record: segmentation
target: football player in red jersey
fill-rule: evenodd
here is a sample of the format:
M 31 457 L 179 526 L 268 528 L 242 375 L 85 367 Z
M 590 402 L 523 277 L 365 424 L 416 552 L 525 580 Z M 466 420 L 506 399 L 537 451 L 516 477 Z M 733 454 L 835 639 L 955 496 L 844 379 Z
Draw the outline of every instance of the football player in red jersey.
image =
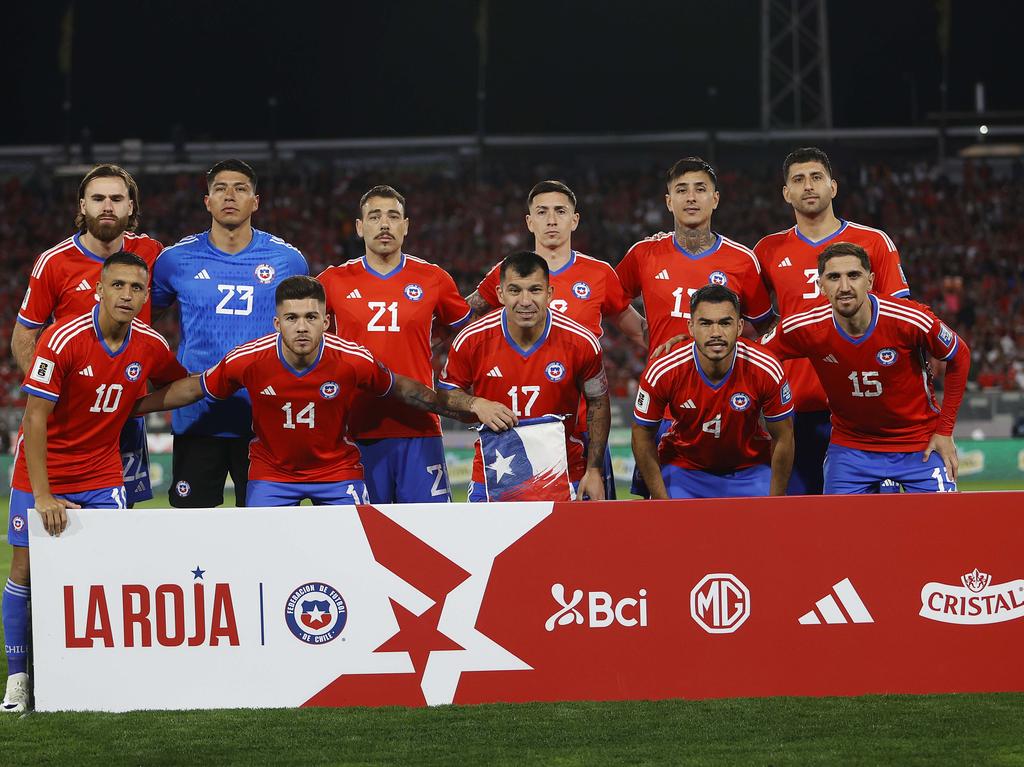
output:
M 736 295 L 723 286 L 709 285 L 698 290 L 691 298 L 689 328 L 693 340 L 652 361 L 640 379 L 634 412 L 633 447 L 637 464 L 654 499 L 677 498 L 784 495 L 793 461 L 792 396 L 779 361 L 758 344 L 739 338 L 743 324 Z M 656 447 L 655 435 L 667 405 L 675 421 Z M 768 433 L 760 425 L 763 416 Z
M 59 535 L 67 525 L 66 508 L 125 508 L 126 501 L 118 439 L 136 399 L 146 393 L 148 380 L 159 386 L 186 375 L 164 338 L 136 318 L 149 296 L 149 272 L 146 263 L 135 254 L 119 252 L 107 259 L 101 269 L 101 278 L 94 288 L 100 300 L 87 313 L 53 324 L 42 333 L 23 385 L 28 398 L 23 423 L 23 437 L 19 437 L 11 493 L 8 540 L 14 547 L 9 580 L 4 590 L 2 609 L 9 675 L 3 711 L 24 711 L 27 699 L 26 650 L 27 644 L 27 605 L 29 594 L 28 511 L 35 507 L 50 535 Z
M 478 407 L 481 422 L 497 431 L 515 426 L 515 418 L 532 418 L 548 414 L 563 415 L 570 480 L 578 487 L 577 497 L 599 500 L 605 496 L 601 471 L 610 423 L 608 389 L 600 343 L 588 329 L 550 308 L 551 289 L 546 261 L 535 253 L 525 251 L 509 255 L 502 263 L 499 295 L 504 307 L 467 326 L 453 341 L 446 365 L 438 381 L 438 397 L 452 408 L 466 410 L 474 399 L 466 392 L 471 389 L 476 397 L 488 397 L 492 410 L 495 403 L 508 403 L 515 417 L 510 419 L 505 411 L 489 413 Z M 483 463 L 478 442 L 470 491 L 470 501 L 486 501 Z M 582 443 L 575 435 L 580 396 L 586 399 L 590 440 L 585 457 Z
M 255 438 L 252 443 L 247 506 L 293 506 L 308 498 L 316 505 L 342 505 L 368 502 L 359 451 L 348 435 L 350 418 L 360 391 L 378 398 L 389 396 L 407 405 L 473 422 L 475 409 L 491 403 L 471 402 L 465 410 L 440 408 L 433 390 L 412 379 L 393 373 L 360 345 L 325 332 L 328 323 L 323 285 L 311 277 L 293 276 L 282 281 L 275 290 L 276 312 L 273 323 L 277 332 L 238 346 L 200 377 L 187 378 L 151 394 L 138 403 L 138 413 L 181 407 L 203 398 L 223 399 L 244 386 L 251 394 Z
M 778 312 L 783 319 L 826 303 L 818 287 L 818 254 L 830 244 L 841 241 L 858 244 L 868 253 L 874 278 L 872 290 L 878 295 L 905 298 L 910 294 L 900 263 L 899 254 L 891 239 L 882 231 L 838 218 L 832 208 L 838 189 L 828 156 L 816 147 L 805 147 L 792 151 L 783 162 L 783 199 L 793 208 L 796 224 L 787 230 L 766 236 L 754 246 L 765 283 L 773 293 Z M 786 360 L 784 366 L 793 389 L 796 416 L 794 422 L 797 452 L 789 489 L 790 494 L 821 494 L 823 484 L 822 467 L 831 428 L 827 400 L 811 364 L 805 359 Z
M 829 304 L 787 317 L 763 339 L 764 345 L 781 359 L 806 357 L 814 368 L 828 398 L 832 414 L 832 432 L 824 467 L 824 493 L 831 494 L 880 492 L 881 484 L 891 479 L 907 492 L 955 492 L 958 462 L 952 434 L 970 366 L 970 351 L 961 338 L 920 303 L 872 294 L 873 275 L 868 254 L 860 245 L 841 242 L 832 244 L 819 255 L 820 287 Z M 936 403 L 923 358 L 925 351 L 948 364 L 941 410 Z
M 391 186 L 374 186 L 361 198 L 356 227 L 366 246 L 365 256 L 327 269 L 317 277 L 326 289 L 328 314 L 338 335 L 362 345 L 390 368 L 429 387 L 433 384 L 431 340 L 434 318 L 457 330 L 469 321 L 471 313 L 450 275 L 436 265 L 404 253 L 402 247 L 409 229 L 405 198 Z M 431 503 L 451 501 L 440 423 L 435 414 L 396 402 L 385 408 L 375 407 L 370 394 L 363 405 L 353 408 L 349 429 L 362 455 L 367 489 L 372 503 Z

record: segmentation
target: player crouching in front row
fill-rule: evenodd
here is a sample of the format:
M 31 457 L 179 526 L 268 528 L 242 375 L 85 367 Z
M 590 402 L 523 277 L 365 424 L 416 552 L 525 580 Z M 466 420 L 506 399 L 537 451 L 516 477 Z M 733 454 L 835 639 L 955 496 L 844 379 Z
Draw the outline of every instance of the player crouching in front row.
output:
M 691 295 L 688 328 L 693 340 L 650 362 L 640 380 L 634 412 L 632 443 L 637 465 L 654 499 L 784 495 L 792 467 L 794 451 L 792 394 L 779 361 L 758 344 L 739 338 L 743 325 L 737 295 L 724 286 L 707 285 Z M 655 434 L 667 404 L 675 421 L 656 448 Z M 769 434 L 760 425 L 762 414 Z
M 237 347 L 201 376 L 183 379 L 140 400 L 136 413 L 181 407 L 203 398 L 222 399 L 244 387 L 251 395 L 255 438 L 250 445 L 250 470 L 246 506 L 253 507 L 297 505 L 307 497 L 316 505 L 348 505 L 368 502 L 358 448 L 347 438 L 347 424 L 352 403 L 358 390 L 382 397 L 394 397 L 417 408 L 468 421 L 476 421 L 478 408 L 495 404 L 476 399 L 464 409 L 440 407 L 434 391 L 415 380 L 393 373 L 363 347 L 327 332 L 325 288 L 313 278 L 295 275 L 282 281 L 276 290 L 275 332 Z

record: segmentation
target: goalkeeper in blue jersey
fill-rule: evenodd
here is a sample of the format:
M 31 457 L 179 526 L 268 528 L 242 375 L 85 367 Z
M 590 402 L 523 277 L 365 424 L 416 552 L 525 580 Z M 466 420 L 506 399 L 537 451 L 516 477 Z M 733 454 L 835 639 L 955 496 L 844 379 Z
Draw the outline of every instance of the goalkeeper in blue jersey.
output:
M 232 159 L 216 163 L 207 174 L 208 193 L 204 202 L 213 219 L 209 230 L 186 237 L 162 251 L 153 269 L 152 301 L 155 308 L 166 307 L 177 301 L 180 312 L 181 338 L 177 355 L 181 364 L 191 372 L 201 372 L 213 366 L 233 347 L 274 331 L 275 287 L 288 276 L 308 274 L 307 262 L 299 250 L 279 238 L 254 228 L 250 221 L 259 204 L 256 173 L 246 162 Z M 223 489 L 228 472 L 234 481 L 237 506 L 244 506 L 248 467 L 248 444 L 252 437 L 250 400 L 244 389 L 221 402 L 203 400 L 173 412 L 172 421 L 174 436 L 172 480 L 168 498 L 173 507 L 213 507 L 223 503 Z

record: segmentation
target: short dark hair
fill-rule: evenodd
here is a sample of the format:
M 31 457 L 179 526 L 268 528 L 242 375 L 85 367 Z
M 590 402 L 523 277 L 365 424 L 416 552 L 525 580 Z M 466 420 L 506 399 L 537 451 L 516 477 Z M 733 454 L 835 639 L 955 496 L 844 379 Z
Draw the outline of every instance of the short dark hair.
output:
M 121 250 L 111 255 L 104 260 L 101 271 L 101 274 L 105 273 L 111 267 L 117 265 L 125 265 L 140 268 L 148 274 L 149 268 L 146 262 L 136 254 Z
M 311 298 L 321 303 L 326 303 L 326 297 L 323 285 L 317 279 L 304 275 L 296 275 L 284 279 L 277 287 L 275 291 L 275 306 L 279 306 L 287 300 L 301 300 Z
M 500 269 L 500 280 L 505 281 L 508 272 L 512 271 L 520 278 L 529 276 L 539 269 L 543 272 L 545 281 L 549 281 L 549 269 L 547 261 L 533 251 L 520 251 L 511 254 L 502 261 Z
M 666 185 L 670 187 L 676 179 L 687 173 L 694 172 L 704 172 L 710 177 L 713 186 L 717 191 L 717 176 L 715 170 L 711 165 L 700 157 L 690 156 L 679 160 L 666 172 Z
M 359 212 L 357 218 L 361 219 L 363 207 L 367 204 L 368 200 L 374 197 L 378 197 L 394 199 L 402 206 L 403 214 L 408 219 L 408 212 L 405 197 L 390 185 L 376 185 L 361 196 L 359 203 Z
M 818 162 L 823 166 L 829 178 L 833 178 L 833 171 L 827 154 L 819 148 L 815 147 L 802 147 L 794 150 L 787 155 L 783 164 L 783 172 L 784 182 L 788 181 L 788 177 L 789 171 L 792 165 L 810 162 Z
M 527 206 L 528 211 L 535 197 L 541 194 L 550 193 L 560 193 L 565 195 L 570 201 L 575 210 L 577 206 L 577 199 L 574 193 L 565 183 L 555 180 L 546 180 L 540 182 L 533 187 L 528 195 Z
M 137 184 L 129 172 L 116 164 L 100 164 L 91 169 L 84 177 L 80 184 L 78 194 L 79 201 L 85 198 L 85 191 L 89 183 L 96 178 L 120 178 L 126 185 L 130 201 L 133 203 L 133 210 L 129 217 L 126 228 L 127 232 L 135 232 L 138 226 L 140 213 L 139 191 Z M 80 234 L 87 230 L 84 214 L 80 210 L 76 215 L 74 224 Z
M 248 178 L 254 193 L 257 187 L 257 176 L 253 168 L 247 163 L 238 159 L 227 159 L 217 163 L 210 168 L 206 175 L 207 185 L 208 190 L 212 186 L 215 178 L 220 172 L 231 171 L 240 173 Z
M 871 267 L 870 259 L 865 249 L 857 244 L 846 242 L 837 242 L 826 247 L 818 256 L 818 270 L 819 276 L 824 273 L 826 262 L 832 258 L 837 257 L 852 256 L 858 258 L 862 267 L 869 273 L 873 271 Z
M 730 303 L 736 312 L 737 317 L 741 317 L 740 306 L 740 300 L 736 293 L 722 285 L 710 284 L 704 286 L 693 293 L 690 299 L 690 311 L 691 315 L 695 312 L 699 304 L 704 303 L 710 303 L 714 304 L 723 303 Z

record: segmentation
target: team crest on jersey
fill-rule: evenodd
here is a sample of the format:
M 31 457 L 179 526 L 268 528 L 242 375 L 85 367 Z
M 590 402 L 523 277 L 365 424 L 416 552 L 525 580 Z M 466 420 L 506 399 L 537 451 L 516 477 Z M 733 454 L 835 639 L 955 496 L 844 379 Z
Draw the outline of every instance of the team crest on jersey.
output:
M 709 275 L 709 284 L 724 286 L 726 286 L 728 282 L 728 277 L 724 272 L 716 270 Z
M 190 484 L 186 481 L 182 480 L 175 484 L 175 491 L 178 496 L 182 498 L 186 497 L 190 494 L 191 490 Z
M 896 350 L 892 348 L 883 348 L 876 353 L 876 358 L 879 363 L 884 366 L 890 366 L 895 363 L 898 357 L 898 354 Z
M 787 404 L 792 398 L 791 388 L 789 383 L 787 381 L 783 386 L 781 390 L 781 394 L 780 399 L 782 404 Z
M 741 392 L 737 392 L 730 397 L 730 405 L 735 411 L 740 412 L 744 411 L 750 407 L 751 402 L 751 398 L 748 394 Z
M 309 644 L 318 645 L 332 641 L 341 633 L 347 622 L 347 607 L 342 595 L 330 585 L 319 582 L 310 582 L 297 587 L 290 595 L 286 602 L 285 613 L 285 622 L 292 634 L 298 639 Z
M 414 283 L 407 284 L 404 289 L 404 294 L 407 299 L 415 302 L 420 300 L 423 296 L 424 292 L 421 286 Z
M 551 361 L 545 368 L 544 372 L 549 381 L 554 382 L 558 382 L 564 378 L 566 371 L 564 364 L 558 361 Z
M 140 362 L 134 361 L 125 368 L 125 376 L 129 381 L 134 382 L 138 380 L 142 372 L 142 366 Z
M 337 396 L 340 390 L 339 384 L 333 381 L 327 381 L 322 384 L 319 390 L 322 397 L 329 400 Z
M 574 296 L 581 300 L 588 300 L 592 291 L 588 283 L 580 281 L 573 284 L 571 289 Z
M 262 284 L 268 284 L 272 282 L 276 273 L 276 272 L 273 266 L 265 263 L 259 265 L 255 268 L 254 272 L 256 279 Z
M 937 338 L 946 346 L 949 347 L 953 341 L 954 335 L 953 331 L 943 323 L 940 323 L 940 331 Z

